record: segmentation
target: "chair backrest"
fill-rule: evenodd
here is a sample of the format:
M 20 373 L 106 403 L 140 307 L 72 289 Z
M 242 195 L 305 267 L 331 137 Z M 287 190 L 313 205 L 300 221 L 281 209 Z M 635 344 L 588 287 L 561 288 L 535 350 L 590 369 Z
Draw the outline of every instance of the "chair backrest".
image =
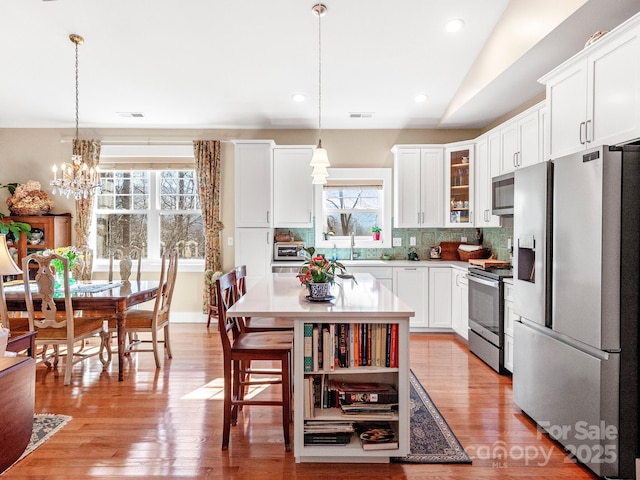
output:
M 78 253 L 78 256 L 70 274 L 77 280 L 91 280 L 92 277 L 93 261 L 94 256 L 93 251 L 90 247 L 85 246 L 77 249 Z
M 141 268 L 142 250 L 136 246 L 120 246 L 111 253 L 109 259 L 109 271 L 108 280 L 113 282 L 114 270 L 114 260 L 119 259 L 119 264 L 120 280 L 128 282 L 131 275 L 134 260 L 137 262 L 137 268 L 136 281 L 141 281 Z
M 231 271 L 219 277 L 216 281 L 216 291 L 218 306 L 218 318 L 219 330 L 222 340 L 223 350 L 226 356 L 230 352 L 231 344 L 229 337 L 229 332 L 232 332 L 234 339 L 240 332 L 237 323 L 234 318 L 227 317 L 227 311 L 237 300 L 235 271 Z
M 178 253 L 176 249 L 171 249 L 162 256 L 160 279 L 158 290 L 154 307 L 154 314 L 155 318 L 168 317 L 177 276 L 178 264 Z
M 236 282 L 236 288 L 237 298 L 243 297 L 246 293 L 246 278 L 247 272 L 246 265 L 240 265 L 235 268 Z
M 35 284 L 38 288 L 38 292 L 41 299 L 41 305 L 37 315 L 34 306 L 32 291 L 33 285 L 29 280 L 29 275 L 24 275 L 24 283 L 25 299 L 29 321 L 30 331 L 34 331 L 38 328 L 67 328 L 67 334 L 69 338 L 74 336 L 74 314 L 71 299 L 69 281 L 69 261 L 66 257 L 53 253 L 46 255 L 38 253 L 33 253 L 23 258 L 22 265 L 24 272 L 28 272 L 30 264 L 35 263 L 37 267 L 35 278 Z M 63 290 L 56 292 L 54 271 L 51 264 L 52 260 L 59 260 L 62 266 L 63 278 Z M 64 291 L 65 316 L 57 315 L 57 307 L 53 297 Z

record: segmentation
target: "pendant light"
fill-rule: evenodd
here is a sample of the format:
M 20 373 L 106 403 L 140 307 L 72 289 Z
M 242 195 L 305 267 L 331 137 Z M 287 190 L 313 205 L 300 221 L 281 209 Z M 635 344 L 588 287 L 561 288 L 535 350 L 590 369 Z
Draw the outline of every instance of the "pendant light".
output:
M 318 145 L 314 150 L 310 166 L 314 167 L 312 172 L 313 184 L 326 184 L 326 179 L 328 175 L 327 169 L 330 165 L 328 158 L 327 152 L 322 146 L 321 133 L 322 135 L 322 125 L 321 121 L 322 113 L 322 74 L 321 23 L 321 17 L 326 13 L 327 7 L 323 4 L 319 3 L 313 6 L 312 11 L 318 18 L 318 128 L 319 136 Z
M 68 198 L 72 196 L 76 200 L 85 199 L 99 191 L 101 186 L 100 176 L 98 167 L 90 167 L 83 159 L 82 154 L 75 154 L 71 156 L 71 162 L 62 164 L 59 176 L 56 164 L 53 167 L 53 179 L 50 183 L 53 187 L 52 191 L 53 195 L 57 193 Z M 79 145 L 79 82 L 78 59 L 78 46 L 84 43 L 83 37 L 76 34 L 70 34 L 69 38 L 75 45 L 75 140 L 74 145 Z

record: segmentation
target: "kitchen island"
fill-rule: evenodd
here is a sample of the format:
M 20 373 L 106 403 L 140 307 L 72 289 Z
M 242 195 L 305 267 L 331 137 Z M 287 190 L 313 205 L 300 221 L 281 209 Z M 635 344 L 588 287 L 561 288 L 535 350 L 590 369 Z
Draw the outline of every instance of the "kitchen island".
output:
M 414 314 L 412 309 L 369 274 L 356 274 L 351 278 L 337 278 L 331 290 L 332 300 L 324 302 L 312 302 L 306 299 L 307 293 L 293 273 L 276 273 L 253 287 L 234 305 L 228 310 L 228 315 L 238 317 L 286 317 L 295 319 L 294 340 L 294 390 L 296 397 L 294 412 L 294 454 L 297 462 L 388 462 L 391 457 L 403 456 L 409 453 L 409 320 Z M 348 331 L 394 331 L 394 338 L 387 341 L 388 351 L 393 350 L 398 364 L 358 366 L 352 352 L 341 368 L 338 361 L 324 364 L 322 370 L 309 359 L 313 357 L 313 344 L 308 334 L 315 327 L 321 330 L 325 327 L 333 332 L 341 326 Z M 346 415 L 338 408 L 304 407 L 313 403 L 309 386 L 316 378 L 324 385 L 331 381 L 354 383 L 377 383 L 394 385 L 398 392 L 398 409 L 390 415 Z M 398 449 L 363 450 L 355 433 L 348 445 L 304 445 L 304 423 L 310 420 L 323 422 L 342 421 L 346 420 L 357 422 L 387 420 L 395 430 L 398 440 Z M 305 350 L 305 329 L 307 333 L 307 347 Z M 349 341 L 344 344 L 349 351 Z

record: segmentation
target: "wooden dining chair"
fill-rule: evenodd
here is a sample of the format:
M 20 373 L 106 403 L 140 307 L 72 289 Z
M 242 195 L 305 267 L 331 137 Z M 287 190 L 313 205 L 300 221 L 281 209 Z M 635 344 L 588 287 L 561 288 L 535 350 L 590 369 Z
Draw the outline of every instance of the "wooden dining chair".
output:
M 294 326 L 294 320 L 289 318 L 269 317 L 254 317 L 250 318 L 244 317 L 239 324 L 240 330 L 246 332 L 262 332 L 285 331 L 293 332 Z M 236 290 L 237 298 L 244 296 L 246 292 L 246 280 L 247 272 L 246 265 L 240 265 L 235 268 L 236 282 Z
M 126 331 L 135 334 L 148 333 L 152 336 L 150 340 L 138 338 L 126 346 L 128 352 L 153 352 L 157 369 L 161 367 L 160 360 L 159 344 L 164 344 L 168 358 L 172 358 L 170 342 L 170 310 L 177 276 L 178 262 L 178 250 L 172 249 L 163 255 L 162 259 L 159 284 L 153 310 L 147 310 L 132 308 L 125 312 Z M 109 331 L 105 346 L 107 353 L 107 360 L 101 355 L 103 362 L 109 363 L 113 353 L 110 346 L 111 332 L 117 330 L 117 319 L 113 317 L 107 320 Z M 159 339 L 158 334 L 159 330 L 163 330 L 163 339 Z M 141 346 L 145 344 L 151 344 L 150 348 Z
M 218 299 L 218 321 L 223 351 L 224 377 L 224 405 L 222 450 L 228 449 L 231 426 L 237 424 L 238 410 L 245 405 L 281 406 L 285 449 L 290 452 L 290 437 L 289 430 L 291 419 L 291 366 L 293 351 L 293 335 L 289 332 L 241 332 L 235 318 L 227 316 L 227 311 L 237 300 L 235 271 L 231 271 L 216 280 L 216 292 Z M 244 391 L 249 385 L 281 384 L 281 400 L 267 400 L 245 397 Z M 280 362 L 280 371 L 247 368 L 243 369 L 242 365 L 251 365 L 251 361 L 265 361 Z M 268 379 L 259 379 L 255 375 L 269 375 Z M 273 379 L 274 374 L 279 378 Z
M 64 385 L 70 384 L 73 365 L 90 356 L 96 355 L 100 352 L 88 353 L 84 351 L 84 340 L 95 336 L 99 336 L 103 330 L 103 315 L 88 311 L 74 311 L 72 305 L 69 281 L 69 262 L 67 258 L 56 254 L 44 255 L 37 253 L 33 253 L 23 258 L 23 271 L 28 272 L 30 264 L 36 264 L 35 284 L 29 281 L 28 275 L 24 275 L 24 283 L 25 299 L 29 324 L 29 331 L 37 331 L 36 344 L 42 346 L 42 360 L 49 367 L 57 368 L 60 346 L 66 347 L 66 361 L 64 379 Z M 54 259 L 60 260 L 63 266 L 64 276 L 63 291 L 56 291 L 54 287 L 55 279 L 51 264 Z M 59 311 L 54 299 L 63 294 L 64 302 L 64 309 Z M 53 363 L 47 355 L 48 345 L 53 347 Z M 34 302 L 32 290 L 37 285 L 38 301 Z
M 113 282 L 116 275 L 115 268 L 118 267 L 119 277 L 121 281 L 128 282 L 131 276 L 134 263 L 136 264 L 136 274 L 135 278 L 138 283 L 141 279 L 141 270 L 142 250 L 136 246 L 120 246 L 111 251 L 109 258 L 108 281 Z M 118 333 L 115 323 L 112 318 L 108 323 L 107 329 L 110 337 L 106 339 L 107 346 L 111 344 L 111 339 Z M 140 340 L 131 332 L 127 333 L 129 345 L 132 345 Z M 102 363 L 106 365 L 110 362 L 112 351 L 110 346 L 106 359 L 102 353 L 101 358 Z
M 136 275 L 135 280 L 139 282 L 141 279 L 141 270 L 142 250 L 136 246 L 120 246 L 111 252 L 109 259 L 109 265 L 108 280 L 111 282 L 114 278 L 114 262 L 118 262 L 120 280 L 125 281 L 129 281 L 131 276 L 134 262 L 136 263 Z

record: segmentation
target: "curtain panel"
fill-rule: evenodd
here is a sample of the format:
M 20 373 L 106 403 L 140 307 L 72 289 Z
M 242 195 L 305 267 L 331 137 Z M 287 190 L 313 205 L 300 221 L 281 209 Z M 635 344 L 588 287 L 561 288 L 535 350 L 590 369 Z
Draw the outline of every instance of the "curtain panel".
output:
M 216 140 L 193 141 L 200 201 L 205 235 L 205 272 L 222 271 L 220 235 L 223 225 L 220 220 L 220 188 L 221 154 L 220 141 Z M 215 286 L 205 280 L 204 284 L 202 312 L 208 313 L 209 307 L 216 304 Z

